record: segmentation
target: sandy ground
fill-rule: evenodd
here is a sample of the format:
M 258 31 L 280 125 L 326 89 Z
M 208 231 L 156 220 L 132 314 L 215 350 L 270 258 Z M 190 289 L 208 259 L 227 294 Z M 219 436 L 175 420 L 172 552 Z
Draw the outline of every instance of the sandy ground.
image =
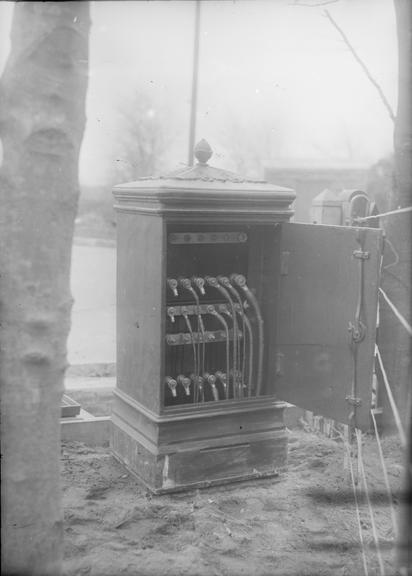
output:
M 88 574 L 92 576 L 126 575 L 153 576 L 265 575 L 269 576 L 314 575 L 354 576 L 363 574 L 362 561 L 354 502 L 348 475 L 344 468 L 344 447 L 342 443 L 302 430 L 292 430 L 290 434 L 288 471 L 277 478 L 237 484 L 176 495 L 153 496 L 112 458 L 108 448 L 91 448 L 79 443 L 65 443 L 62 448 L 62 465 L 65 518 L 65 569 L 67 576 Z M 364 436 L 364 458 L 378 533 L 387 576 L 396 574 L 394 566 L 394 533 L 375 441 L 372 437 Z M 395 509 L 399 509 L 402 467 L 401 454 L 395 438 L 385 438 L 384 448 Z M 361 504 L 362 531 L 366 546 L 369 575 L 379 574 L 376 551 L 374 547 L 371 523 L 364 498 Z
M 115 576 L 120 575 L 156 576 L 263 575 L 271 576 L 312 575 L 356 576 L 363 574 L 355 507 L 348 473 L 344 468 L 344 444 L 301 430 L 292 430 L 290 434 L 288 471 L 278 478 L 209 489 L 185 494 L 153 497 L 113 459 L 108 448 L 91 448 L 79 443 L 65 443 L 62 448 L 62 470 L 65 516 L 65 570 L 67 575 Z M 75 299 L 72 329 L 69 340 L 69 359 L 75 376 L 112 376 L 115 359 L 115 250 L 111 247 L 76 244 L 73 249 L 72 287 Z M 370 485 L 386 576 L 394 576 L 394 532 L 375 440 L 365 436 L 364 452 L 367 478 Z M 385 459 L 394 496 L 394 506 L 398 511 L 402 476 L 402 459 L 396 440 L 389 438 L 384 440 Z M 372 526 L 364 499 L 361 506 L 362 533 L 365 540 L 370 575 L 379 574 L 376 551 L 373 545 Z M 83 407 L 98 416 L 110 413 L 111 393 L 89 391 L 78 397 Z M 81 367 L 91 365 L 94 373 L 77 373 Z

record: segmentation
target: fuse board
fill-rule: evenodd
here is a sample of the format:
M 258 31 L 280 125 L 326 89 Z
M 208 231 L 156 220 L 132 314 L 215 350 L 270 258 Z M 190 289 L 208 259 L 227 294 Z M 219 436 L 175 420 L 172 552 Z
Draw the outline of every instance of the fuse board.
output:
M 185 228 L 169 226 L 167 237 L 167 261 L 165 323 L 165 361 L 164 406 L 192 405 L 229 400 L 240 400 L 262 395 L 264 382 L 265 334 L 264 312 L 257 295 L 262 293 L 263 277 L 255 272 L 252 260 L 262 261 L 268 236 L 274 237 L 274 227 L 238 226 L 231 227 L 191 226 Z
M 274 374 L 269 375 L 270 351 L 275 349 L 280 226 L 292 215 L 293 190 L 250 179 L 207 165 L 210 152 L 202 141 L 196 156 L 198 163 L 169 174 L 118 185 L 114 190 L 117 226 L 117 379 L 113 405 L 111 446 L 114 455 L 156 494 L 273 475 L 285 464 L 287 439 L 283 419 L 284 403 L 276 399 Z
M 356 424 L 366 429 L 369 421 L 380 250 L 379 231 L 288 222 L 293 213 L 294 190 L 239 176 L 207 164 L 211 151 L 203 140 L 198 146 L 197 164 L 157 178 L 147 178 L 117 186 L 114 191 L 117 215 L 117 379 L 113 405 L 111 446 L 114 455 L 156 494 L 279 474 L 287 462 L 287 436 L 283 415 L 287 402 L 343 422 L 356 417 Z M 363 339 L 353 339 L 347 325 L 365 327 Z

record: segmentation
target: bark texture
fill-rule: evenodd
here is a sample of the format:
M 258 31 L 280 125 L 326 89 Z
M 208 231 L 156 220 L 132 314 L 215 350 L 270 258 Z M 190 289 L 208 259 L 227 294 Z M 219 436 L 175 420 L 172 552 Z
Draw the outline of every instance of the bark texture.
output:
M 400 528 L 398 542 L 398 563 L 399 573 L 403 575 L 412 574 L 412 486 L 411 401 L 411 346 L 412 340 L 398 320 L 383 302 L 381 307 L 380 342 L 383 361 L 405 428 L 409 434 L 409 446 L 405 453 L 405 500 L 400 512 Z M 397 25 L 399 64 L 398 87 L 398 106 L 395 124 L 394 139 L 395 163 L 393 192 L 391 196 L 389 210 L 412 206 L 412 2 L 408 0 L 394 0 Z M 385 258 L 382 281 L 383 288 L 404 317 L 411 323 L 412 219 L 411 213 L 388 217 L 384 225 L 387 236 L 394 248 Z M 387 430 L 393 428 L 392 412 L 387 397 L 383 395 L 383 422 Z
M 411 206 L 412 202 L 412 50 L 412 3 L 408 0 L 394 0 L 397 26 L 399 62 L 398 103 L 394 134 L 394 182 L 389 204 L 389 210 Z M 382 279 L 382 287 L 405 318 L 411 323 L 411 260 L 412 248 L 411 241 L 412 219 L 411 212 L 388 217 L 384 223 L 384 228 L 390 244 L 386 247 Z M 379 341 L 384 365 L 400 412 L 406 426 L 406 409 L 411 386 L 411 340 L 405 329 L 394 315 L 385 302 L 382 302 Z M 392 412 L 385 393 L 381 398 L 384 407 L 383 421 L 387 429 L 393 428 Z
M 61 573 L 62 547 L 62 517 L 59 481 L 60 430 L 60 405 L 66 361 L 66 342 L 69 330 L 72 301 L 70 290 L 70 268 L 72 237 L 78 199 L 78 157 L 85 125 L 85 101 L 87 88 L 89 13 L 89 2 L 18 2 L 14 7 L 10 56 L 0 84 L 0 131 L 3 148 L 3 163 L 0 175 L 1 207 L 1 318 L 2 468 L 2 574 L 56 576 Z

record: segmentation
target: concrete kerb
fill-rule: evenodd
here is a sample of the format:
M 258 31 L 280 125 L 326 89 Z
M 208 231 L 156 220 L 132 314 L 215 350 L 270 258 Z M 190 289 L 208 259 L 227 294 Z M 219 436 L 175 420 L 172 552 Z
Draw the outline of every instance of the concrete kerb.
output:
M 95 417 L 81 409 L 80 415 L 74 418 L 61 418 L 61 441 L 77 441 L 92 446 L 106 446 L 109 444 L 111 424 L 111 416 L 99 417 Z
M 98 417 L 94 416 L 82 408 L 80 414 L 72 418 L 61 418 L 61 441 L 76 441 L 84 443 L 91 446 L 108 446 L 110 437 L 111 421 L 111 416 L 102 416 Z M 97 394 L 100 392 L 109 392 L 115 388 L 115 377 L 76 377 L 65 379 L 65 392 L 69 397 L 71 392 L 93 392 Z
M 116 378 L 113 376 L 103 377 L 94 377 L 72 377 L 66 378 L 65 383 L 65 389 L 69 396 L 71 391 L 105 391 L 114 390 L 116 383 Z

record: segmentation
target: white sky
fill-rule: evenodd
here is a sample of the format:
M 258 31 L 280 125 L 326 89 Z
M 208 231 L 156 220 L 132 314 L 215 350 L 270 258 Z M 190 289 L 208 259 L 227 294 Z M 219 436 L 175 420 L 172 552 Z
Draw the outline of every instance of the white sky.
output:
M 233 133 L 231 126 L 237 124 L 237 144 L 257 148 L 262 162 L 276 164 L 310 162 L 318 164 L 344 163 L 357 164 L 371 163 L 392 150 L 393 125 L 379 97 L 323 12 L 326 7 L 343 29 L 396 110 L 397 82 L 397 54 L 395 21 L 392 0 L 342 0 L 324 7 L 293 6 L 294 0 L 269 0 L 215 1 L 202 2 L 201 24 L 197 139 L 207 138 L 215 152 L 212 164 L 233 169 L 228 134 Z M 195 3 L 191 1 L 119 1 L 113 2 L 91 2 L 92 25 L 90 41 L 90 78 L 87 108 L 88 123 L 82 149 L 80 175 L 84 184 L 100 184 L 110 170 L 112 145 L 116 135 L 116 114 L 127 95 L 136 90 L 144 90 L 153 100 L 153 107 L 168 118 L 164 129 L 174 137 L 168 157 L 169 168 L 186 161 L 190 106 Z M 2 2 L 0 6 L 0 70 L 9 50 L 8 34 L 12 5 Z M 315 0 L 298 0 L 304 4 Z

